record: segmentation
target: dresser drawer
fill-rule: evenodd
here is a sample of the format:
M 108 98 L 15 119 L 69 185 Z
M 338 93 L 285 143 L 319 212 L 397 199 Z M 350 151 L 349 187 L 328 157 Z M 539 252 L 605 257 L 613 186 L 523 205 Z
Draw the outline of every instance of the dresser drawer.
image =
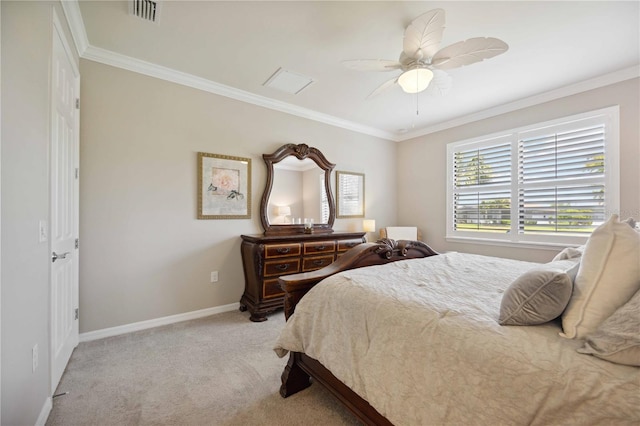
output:
M 303 272 L 311 271 L 322 268 L 329 265 L 329 264 L 333 263 L 333 254 L 329 254 L 331 255 L 308 257 L 303 259 Z
M 283 233 L 275 232 L 271 235 L 242 235 L 241 252 L 245 283 L 244 292 L 240 300 L 240 311 L 246 310 L 250 312 L 252 321 L 257 322 L 266 320 L 266 314 L 283 307 L 285 300 L 285 293 L 280 287 L 278 277 L 317 270 L 332 264 L 337 257 L 349 252 L 352 247 L 363 242 L 364 232 L 342 232 L 334 233 L 321 229 L 309 234 L 301 233 L 302 229 L 297 229 L 298 233 L 282 228 Z
M 265 262 L 264 267 L 264 276 L 278 276 L 288 274 L 296 273 L 300 271 L 300 258 L 294 259 L 272 261 Z
M 283 257 L 290 256 L 299 256 L 301 253 L 301 245 L 298 243 L 293 243 L 289 244 L 273 244 L 265 245 L 265 258 Z
M 282 296 L 284 295 L 284 292 L 279 285 L 278 279 L 276 278 L 274 279 L 267 279 L 263 281 L 263 298 L 267 299 L 268 298 Z
M 350 240 L 346 240 L 338 241 L 338 251 L 341 252 L 346 251 L 360 244 L 362 244 L 362 239 L 348 239 Z
M 303 251 L 304 255 L 312 255 L 324 253 L 333 253 L 335 250 L 335 241 L 319 241 L 317 242 L 305 242 Z

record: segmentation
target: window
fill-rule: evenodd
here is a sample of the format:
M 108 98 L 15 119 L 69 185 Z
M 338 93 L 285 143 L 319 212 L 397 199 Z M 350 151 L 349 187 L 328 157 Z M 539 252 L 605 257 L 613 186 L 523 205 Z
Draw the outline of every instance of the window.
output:
M 321 195 L 320 212 L 320 216 L 321 218 L 320 223 L 328 223 L 330 211 L 329 210 L 329 203 L 327 193 L 325 186 L 325 177 L 324 173 L 319 175 L 319 190 Z
M 504 232 L 510 230 L 511 214 L 511 143 L 492 139 L 487 145 L 477 144 L 473 147 L 454 152 L 453 165 L 454 169 L 453 180 L 455 189 L 454 200 L 454 228 L 460 230 L 494 232 Z
M 364 174 L 360 173 L 340 171 L 336 171 L 336 187 L 337 203 L 336 217 L 341 218 L 351 218 L 364 217 Z
M 455 238 L 515 243 L 552 244 L 582 244 L 593 229 L 606 220 L 609 214 L 618 211 L 619 176 L 618 171 L 618 108 L 613 107 L 602 110 L 528 127 L 511 130 L 502 134 L 449 144 L 447 148 L 448 170 L 447 239 Z

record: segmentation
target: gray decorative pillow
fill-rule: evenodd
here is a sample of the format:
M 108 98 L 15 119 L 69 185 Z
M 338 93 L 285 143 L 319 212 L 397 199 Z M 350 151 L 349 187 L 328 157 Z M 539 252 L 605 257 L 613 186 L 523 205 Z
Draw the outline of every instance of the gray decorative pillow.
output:
M 587 335 L 585 344 L 583 348 L 578 349 L 579 353 L 590 354 L 609 361 L 616 363 L 634 366 L 640 366 L 640 291 L 638 291 L 629 301 L 617 310 L 607 319 L 591 334 Z
M 516 279 L 506 290 L 501 301 L 499 324 L 504 325 L 537 325 L 553 320 L 562 314 L 570 299 L 573 286 L 573 281 L 570 275 L 559 265 L 554 265 L 558 262 L 552 262 L 526 272 Z
M 632 228 L 637 230 L 639 228 L 636 228 L 637 224 L 637 222 L 634 218 L 630 217 L 623 221 L 626 223 Z

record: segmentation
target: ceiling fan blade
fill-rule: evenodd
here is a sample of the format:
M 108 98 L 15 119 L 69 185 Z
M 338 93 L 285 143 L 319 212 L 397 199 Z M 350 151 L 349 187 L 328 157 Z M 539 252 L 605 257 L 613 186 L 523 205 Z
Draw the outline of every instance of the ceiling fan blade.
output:
M 482 60 L 491 58 L 507 51 L 509 46 L 503 41 L 495 38 L 478 37 L 455 43 L 440 50 L 433 57 L 431 63 L 432 66 L 439 69 L 450 69 L 459 67 L 482 61 Z
M 366 60 L 348 60 L 342 61 L 344 66 L 350 69 L 361 71 L 391 71 L 402 68 L 399 62 L 391 60 L 376 59 L 372 59 Z
M 444 71 L 436 69 L 433 69 L 434 76 L 429 85 L 424 92 L 432 96 L 443 96 L 448 93 L 452 86 L 452 80 L 451 76 Z
M 445 13 L 443 9 L 436 9 L 429 11 L 413 20 L 405 30 L 403 42 L 403 52 L 409 57 L 415 59 L 426 59 L 432 57 L 437 51 L 443 36 L 445 20 Z
M 377 88 L 370 94 L 368 95 L 366 99 L 369 99 L 387 90 L 396 84 L 399 76 L 397 76 L 385 82 Z

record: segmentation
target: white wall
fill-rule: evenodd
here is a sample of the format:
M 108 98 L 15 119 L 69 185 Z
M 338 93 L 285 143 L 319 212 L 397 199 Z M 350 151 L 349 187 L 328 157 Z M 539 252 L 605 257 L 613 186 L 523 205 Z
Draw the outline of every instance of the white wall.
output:
M 290 220 L 295 217 L 301 217 L 303 213 L 303 187 L 302 172 L 293 170 L 274 170 L 274 174 L 273 187 L 269 198 L 268 215 L 269 222 L 274 224 L 283 223 L 284 217 L 278 215 L 276 210 L 278 206 L 289 206 L 291 209 L 291 216 L 285 219 Z
M 640 217 L 640 79 L 636 78 L 608 86 L 559 99 L 509 113 L 420 137 L 398 144 L 398 219 L 400 224 L 417 226 L 423 231 L 423 239 L 439 251 L 460 251 L 542 262 L 550 260 L 558 250 L 539 250 L 472 244 L 453 243 L 445 241 L 446 213 L 446 143 L 458 141 L 593 110 L 615 105 L 620 105 L 620 137 L 621 217 Z
M 271 153 L 285 143 L 305 143 L 322 151 L 327 158 L 341 169 L 365 171 L 368 188 L 376 189 L 366 194 L 368 216 L 376 219 L 381 226 L 394 224 L 396 219 L 395 176 L 395 143 L 237 101 L 86 60 L 81 60 L 82 94 L 80 189 L 80 233 L 82 261 L 80 267 L 80 332 L 86 332 L 238 302 L 244 289 L 240 249 L 240 234 L 262 233 L 258 212 L 266 178 L 266 168 L 261 154 Z M 196 155 L 197 151 L 252 158 L 252 218 L 241 220 L 196 220 Z M 362 220 L 336 220 L 334 230 L 361 231 Z M 212 270 L 219 270 L 219 282 L 211 285 L 209 278 Z
M 322 196 L 320 183 L 324 176 L 321 170 L 315 169 L 311 169 L 302 173 L 303 189 L 302 197 L 303 203 L 303 209 L 301 217 L 304 219 L 307 218 L 315 223 L 322 223 L 321 219 L 322 205 Z M 324 179 L 322 181 L 324 186 Z
M 49 217 L 49 60 L 52 43 L 52 11 L 55 7 L 64 26 L 64 15 L 57 2 L 20 2 L 0 1 L 2 25 L 1 122 L 2 142 L 1 189 L 1 271 L 2 275 L 1 316 L 2 423 L 8 425 L 33 424 L 47 414 L 46 407 L 50 403 L 49 332 L 49 273 L 50 255 L 47 243 L 39 243 L 38 224 Z M 31 351 L 36 343 L 39 348 L 39 366 L 32 374 Z M 74 44 L 66 31 L 68 43 Z

